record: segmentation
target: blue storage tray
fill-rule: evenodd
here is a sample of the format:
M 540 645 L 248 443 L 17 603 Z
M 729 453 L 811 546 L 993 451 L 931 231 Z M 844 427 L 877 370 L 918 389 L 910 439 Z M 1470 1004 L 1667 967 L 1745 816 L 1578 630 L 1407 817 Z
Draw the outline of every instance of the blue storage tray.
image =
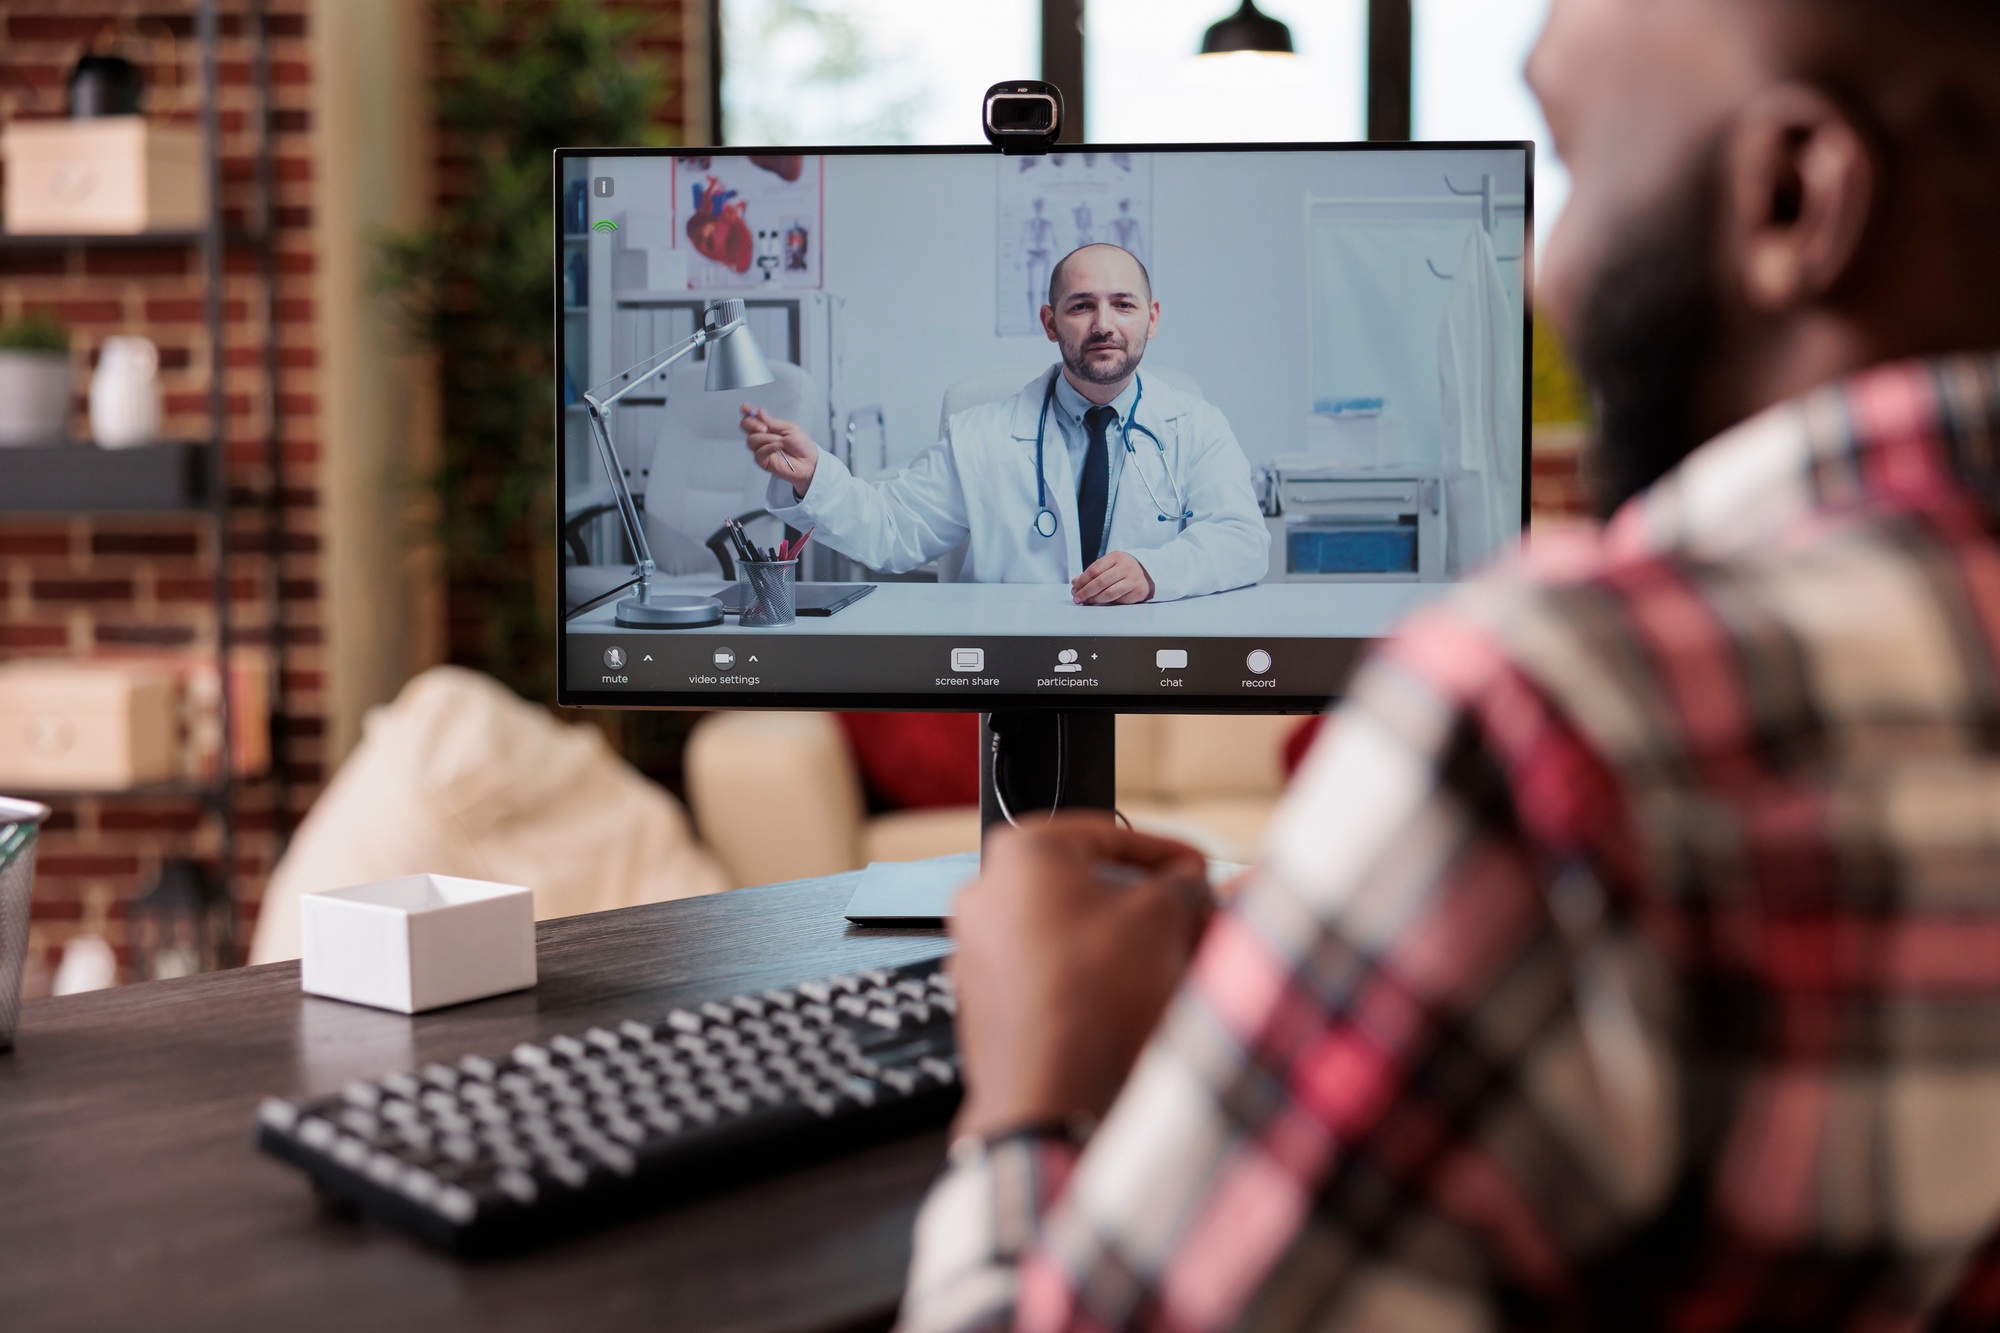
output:
M 1415 574 L 1418 570 L 1417 534 L 1414 526 L 1400 525 L 1392 527 L 1342 528 L 1293 528 L 1287 535 L 1287 568 L 1291 574 Z

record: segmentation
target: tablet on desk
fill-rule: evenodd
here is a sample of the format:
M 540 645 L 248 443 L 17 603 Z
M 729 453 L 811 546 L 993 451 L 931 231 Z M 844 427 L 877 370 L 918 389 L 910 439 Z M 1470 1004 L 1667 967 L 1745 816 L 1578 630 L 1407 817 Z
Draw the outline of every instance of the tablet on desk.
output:
M 796 590 L 796 615 L 828 617 L 875 591 L 875 584 L 798 584 Z M 721 604 L 725 615 L 741 615 L 745 591 L 740 583 L 725 588 L 715 595 Z

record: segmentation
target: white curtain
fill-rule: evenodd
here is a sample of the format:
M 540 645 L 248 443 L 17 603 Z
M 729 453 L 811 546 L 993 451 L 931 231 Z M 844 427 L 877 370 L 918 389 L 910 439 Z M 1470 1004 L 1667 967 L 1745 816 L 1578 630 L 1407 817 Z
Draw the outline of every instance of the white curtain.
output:
M 1382 218 L 1381 210 L 1316 204 L 1312 212 L 1312 391 L 1315 410 L 1324 413 L 1335 402 L 1379 398 L 1384 404 L 1372 436 L 1372 457 L 1342 459 L 1357 465 L 1412 468 L 1434 475 L 1441 471 L 1438 332 L 1451 294 L 1451 282 L 1436 276 L 1464 247 L 1468 231 L 1481 230 L 1464 218 Z
M 1437 337 L 1437 361 L 1447 525 L 1446 572 L 1455 579 L 1471 572 L 1518 534 L 1522 490 L 1520 321 L 1489 235 L 1479 227 L 1471 228 L 1454 267 L 1447 305 Z

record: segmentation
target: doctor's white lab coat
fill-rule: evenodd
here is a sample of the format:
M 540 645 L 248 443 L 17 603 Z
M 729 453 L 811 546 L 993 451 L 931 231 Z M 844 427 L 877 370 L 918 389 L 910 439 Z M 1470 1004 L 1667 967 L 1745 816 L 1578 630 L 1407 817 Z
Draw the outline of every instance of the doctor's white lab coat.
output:
M 1077 482 L 1052 404 L 1043 451 L 1047 506 L 1058 518 L 1053 538 L 1038 534 L 1035 433 L 1051 371 L 1043 373 L 1010 398 L 969 408 L 950 417 L 943 438 L 893 478 L 878 482 L 859 480 L 836 458 L 823 450 L 805 497 L 798 499 L 787 479 L 772 477 L 766 499 L 771 514 L 797 529 L 817 528 L 815 539 L 873 569 L 903 573 L 967 545 L 959 582 L 1066 583 L 1082 570 L 1076 500 Z M 1140 402 L 1112 501 L 1105 551 L 1129 551 L 1147 569 L 1158 602 L 1218 592 L 1259 582 L 1268 570 L 1269 535 L 1251 485 L 1249 465 L 1222 413 L 1203 399 L 1144 376 Z M 1167 517 L 1177 506 L 1170 471 L 1193 518 Z M 1139 425 L 1157 432 L 1163 456 Z M 1110 446 L 1123 449 L 1121 433 L 1113 431 Z

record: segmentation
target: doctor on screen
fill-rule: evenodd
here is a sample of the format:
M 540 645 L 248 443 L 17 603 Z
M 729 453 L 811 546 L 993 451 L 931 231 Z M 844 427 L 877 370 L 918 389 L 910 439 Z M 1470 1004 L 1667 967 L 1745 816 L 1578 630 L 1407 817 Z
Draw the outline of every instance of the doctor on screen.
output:
M 918 567 L 966 543 L 963 582 L 1068 582 L 1075 603 L 1093 605 L 1175 600 L 1254 584 L 1267 573 L 1269 537 L 1252 489 L 1248 463 L 1221 412 L 1204 400 L 1144 375 L 1140 362 L 1161 318 L 1144 265 L 1117 245 L 1095 244 L 1075 250 L 1054 266 L 1040 319 L 1062 360 L 1010 398 L 953 414 L 942 439 L 894 478 L 878 482 L 859 480 L 796 425 L 746 406 L 742 426 L 754 458 L 770 476 L 769 512 L 864 565 L 896 573 Z

